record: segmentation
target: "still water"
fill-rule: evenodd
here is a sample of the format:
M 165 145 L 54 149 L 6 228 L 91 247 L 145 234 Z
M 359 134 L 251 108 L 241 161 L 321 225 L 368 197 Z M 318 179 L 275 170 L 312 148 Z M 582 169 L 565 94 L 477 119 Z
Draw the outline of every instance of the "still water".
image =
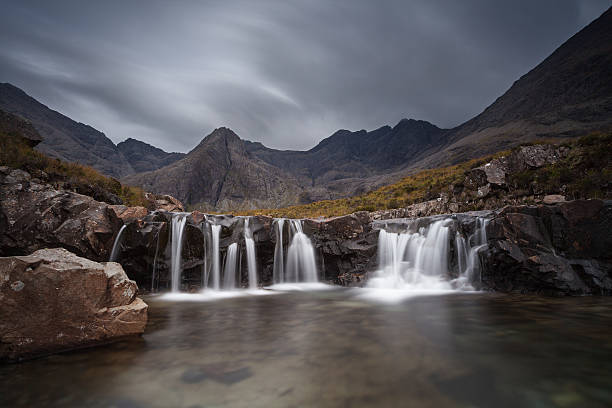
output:
M 376 302 L 359 296 L 362 289 L 332 290 L 251 295 L 207 301 L 171 301 L 148 296 L 150 322 L 143 337 L 110 345 L 51 356 L 19 364 L 0 366 L 0 407 L 350 407 L 612 407 L 612 299 L 593 297 L 556 299 L 485 294 L 445 294 L 409 298 L 393 304 Z

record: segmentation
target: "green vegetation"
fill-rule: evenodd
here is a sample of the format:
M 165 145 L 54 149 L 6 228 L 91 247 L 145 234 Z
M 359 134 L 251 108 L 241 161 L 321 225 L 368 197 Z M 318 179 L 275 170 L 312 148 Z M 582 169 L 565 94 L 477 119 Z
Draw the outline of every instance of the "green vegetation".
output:
M 569 199 L 598 198 L 609 198 L 612 187 L 612 133 L 596 133 L 563 144 L 570 149 L 567 156 L 555 164 L 545 166 L 539 169 L 526 171 L 511 175 L 508 181 L 510 191 L 499 193 L 515 197 L 542 194 L 563 194 Z M 373 211 L 405 207 L 409 205 L 438 198 L 441 193 L 452 194 L 449 187 L 453 185 L 462 185 L 468 171 L 501 156 L 508 155 L 510 151 L 504 151 L 496 154 L 468 161 L 457 165 L 441 168 L 421 171 L 407 177 L 394 184 L 386 186 L 362 195 L 349 198 L 322 201 L 278 209 L 265 209 L 235 213 L 241 215 L 266 215 L 276 217 L 301 218 L 330 217 L 348 214 L 359 211 Z M 529 144 L 538 144 L 551 143 L 545 140 Z M 473 209 L 482 207 L 473 205 Z
M 566 157 L 554 164 L 545 166 L 539 169 L 525 171 L 509 176 L 509 184 L 517 190 L 535 190 L 544 194 L 553 194 L 562 193 L 569 199 L 604 198 L 609 198 L 612 187 L 612 133 L 592 133 L 573 142 L 564 144 L 570 149 Z
M 0 133 L 0 166 L 6 166 L 27 171 L 33 176 L 49 182 L 57 187 L 73 190 L 79 193 L 91 196 L 100 201 L 108 201 L 109 193 L 119 197 L 125 205 L 134 206 L 148 206 L 142 189 L 123 185 L 116 179 L 104 176 L 97 172 L 93 168 L 75 163 L 66 162 L 51 158 L 33 149 L 30 142 L 16 133 L 4 131 Z

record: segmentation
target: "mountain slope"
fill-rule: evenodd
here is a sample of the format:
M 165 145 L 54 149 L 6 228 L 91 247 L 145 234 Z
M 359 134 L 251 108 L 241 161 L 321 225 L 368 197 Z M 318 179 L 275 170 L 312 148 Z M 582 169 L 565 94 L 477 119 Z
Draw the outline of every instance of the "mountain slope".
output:
M 537 66 L 514 83 L 511 88 L 480 114 L 449 132 L 449 143 L 438 153 L 419 163 L 419 167 L 430 167 L 480 156 L 523 142 L 537 139 L 555 137 L 573 137 L 595 130 L 612 129 L 612 7 L 598 18 L 568 40 Z
M 129 163 L 136 173 L 152 171 L 173 163 L 185 157 L 185 153 L 168 153 L 158 148 L 146 143 L 130 138 L 116 145 L 117 147 Z
M 117 178 L 133 173 L 133 169 L 112 141 L 101 132 L 85 124 L 78 123 L 40 103 L 20 89 L 8 83 L 1 83 L 0 88 L 0 109 L 22 117 L 29 121 L 40 134 L 44 140 L 35 148 L 48 155 L 68 161 L 81 163 L 92 167 L 103 173 Z
M 145 187 L 154 192 L 162 191 L 192 205 L 199 204 L 198 208 L 205 210 L 247 209 L 265 207 L 276 207 L 299 201 L 299 196 L 302 191 L 293 177 L 280 169 L 251 156 L 245 148 L 244 142 L 228 128 L 219 128 L 214 131 L 182 159 L 170 165 L 157 170 L 125 177 L 123 181 L 128 184 Z

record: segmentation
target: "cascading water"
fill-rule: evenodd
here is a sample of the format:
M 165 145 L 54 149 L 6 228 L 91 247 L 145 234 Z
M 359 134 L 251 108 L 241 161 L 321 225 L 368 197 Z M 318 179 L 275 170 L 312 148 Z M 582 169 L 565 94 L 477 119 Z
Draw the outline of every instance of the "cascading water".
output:
M 456 286 L 465 289 L 473 289 L 473 284 L 480 280 L 480 262 L 478 254 L 481 249 L 487 246 L 486 226 L 488 222 L 486 218 L 479 217 L 477 220 L 477 225 L 474 232 L 466 239 L 457 231 L 455 239 L 457 252 L 457 263 L 459 271 L 459 276 L 455 281 Z
M 120 242 L 123 232 L 127 226 L 127 224 L 124 224 L 120 229 L 114 242 L 109 260 L 111 262 L 116 262 L 120 252 Z
M 301 220 L 290 220 L 293 234 L 292 240 L 288 249 L 286 266 L 284 269 L 283 282 L 318 282 L 318 277 L 314 253 L 314 249 L 310 240 L 302 229 Z
M 284 282 L 284 259 L 283 236 L 283 231 L 284 223 L 285 219 L 282 218 L 275 220 L 276 232 L 276 241 L 274 259 L 273 280 L 275 284 L 282 283 Z
M 181 284 L 182 264 L 182 258 L 181 260 L 183 241 L 183 234 L 187 219 L 187 213 L 178 213 L 173 215 L 171 225 L 172 240 L 171 247 L 171 288 L 172 292 L 179 292 Z
M 238 243 L 233 243 L 227 247 L 227 252 L 225 262 L 223 281 L 223 289 L 234 289 L 236 285 L 236 267 L 237 263 Z
M 379 235 L 379 252 L 378 256 L 379 268 L 368 282 L 368 287 L 421 290 L 425 291 L 450 290 L 454 288 L 466 289 L 474 289 L 471 285 L 475 278 L 475 272 L 479 267 L 478 251 L 486 245 L 486 220 L 482 218 L 477 218 L 477 225 L 474 232 L 467 240 L 457 231 L 454 238 L 454 248 L 456 252 L 459 277 L 453 281 L 449 280 L 452 251 L 451 232 L 451 226 L 454 221 L 452 217 L 432 221 L 427 227 L 420 227 L 414 232 L 395 233 L 381 229 Z M 415 225 L 417 221 L 408 226 L 408 230 Z
M 219 245 L 220 237 L 221 225 L 211 225 L 212 237 L 212 254 L 213 258 L 212 263 L 212 288 L 216 290 L 220 290 L 220 250 Z
M 244 225 L 244 234 L 247 257 L 248 277 L 249 289 L 257 289 L 257 269 L 255 249 L 255 245 L 252 232 L 249 226 L 249 218 L 245 218 Z

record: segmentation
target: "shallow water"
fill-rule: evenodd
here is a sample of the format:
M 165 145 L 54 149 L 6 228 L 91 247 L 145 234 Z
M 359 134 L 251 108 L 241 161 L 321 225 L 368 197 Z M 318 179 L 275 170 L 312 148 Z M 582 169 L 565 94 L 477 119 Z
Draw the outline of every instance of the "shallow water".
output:
M 599 407 L 612 406 L 612 299 L 595 297 L 554 299 L 483 294 L 443 294 L 410 298 L 394 304 L 373 302 L 359 290 L 282 291 L 270 296 L 248 295 L 204 301 L 178 301 L 149 297 L 150 323 L 144 336 L 112 345 L 51 356 L 19 364 L 0 366 L 0 407 L 58 406 L 65 407 L 353 407 L 365 406 L 390 407 Z

